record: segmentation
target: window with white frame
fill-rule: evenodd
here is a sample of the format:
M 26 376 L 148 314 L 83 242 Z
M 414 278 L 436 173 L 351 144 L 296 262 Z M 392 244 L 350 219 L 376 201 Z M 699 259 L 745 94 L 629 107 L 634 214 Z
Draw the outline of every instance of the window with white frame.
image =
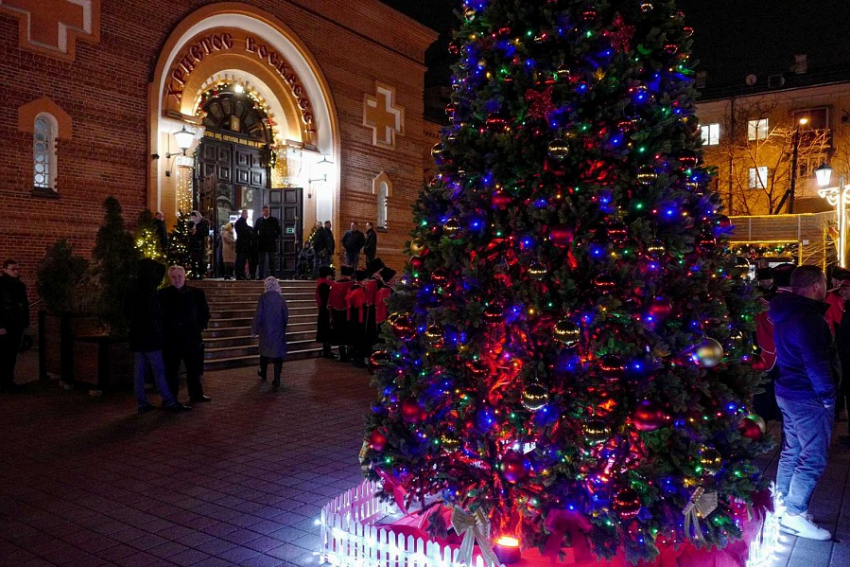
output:
M 768 167 L 764 166 L 762 166 L 755 168 L 749 168 L 749 176 L 748 174 L 749 181 L 748 185 L 750 189 L 762 189 L 766 188 L 768 172 Z
M 377 227 L 383 229 L 387 228 L 388 197 L 389 191 L 388 185 L 385 181 L 381 181 L 378 187 L 377 196 Z
M 712 146 L 720 144 L 720 123 L 712 123 L 699 126 L 703 145 L 706 146 Z
M 750 120 L 748 122 L 748 140 L 763 140 L 768 138 L 768 118 L 760 118 L 762 119 Z
M 56 138 L 58 131 L 58 125 L 56 119 L 48 113 L 40 113 L 35 117 L 33 135 L 33 188 L 44 190 L 55 190 L 56 174 Z

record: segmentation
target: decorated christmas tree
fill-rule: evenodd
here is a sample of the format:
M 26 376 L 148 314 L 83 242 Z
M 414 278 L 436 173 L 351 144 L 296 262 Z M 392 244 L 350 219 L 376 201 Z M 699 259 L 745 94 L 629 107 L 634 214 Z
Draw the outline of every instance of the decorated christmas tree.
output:
M 152 259 L 163 263 L 166 259 L 166 250 L 163 250 L 156 229 L 154 222 L 154 215 L 148 210 L 144 210 L 137 216 L 135 234 L 135 246 L 143 258 Z
M 457 56 L 448 127 L 432 151 L 438 173 L 417 199 L 410 263 L 391 301 L 386 349 L 372 357 L 379 398 L 369 418 L 361 460 L 370 479 L 385 479 L 384 494 L 425 509 L 441 506 L 487 517 L 491 536 L 512 535 L 526 548 L 564 549 L 578 533 L 597 556 L 652 560 L 662 548 L 688 541 L 722 547 L 741 536 L 740 513 L 765 484 L 752 458 L 767 447 L 762 421 L 748 407 L 759 381 L 749 364 L 755 306 L 751 289 L 726 248 L 730 225 L 701 161 L 690 57 L 691 31 L 671 0 L 466 0 L 451 49 Z M 432 534 L 446 534 L 446 514 L 429 515 Z
M 183 266 L 189 276 L 192 264 L 189 245 L 190 235 L 190 220 L 189 216 L 181 211 L 178 211 L 176 224 L 169 234 L 167 257 L 167 262 L 169 266 L 176 265 Z

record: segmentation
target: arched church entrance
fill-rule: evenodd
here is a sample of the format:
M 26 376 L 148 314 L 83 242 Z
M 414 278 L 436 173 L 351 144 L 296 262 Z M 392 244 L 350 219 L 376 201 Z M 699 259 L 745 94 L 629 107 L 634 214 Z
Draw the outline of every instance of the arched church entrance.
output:
M 209 220 L 217 244 L 220 227 L 235 217 L 240 209 L 248 209 L 252 221 L 260 217 L 264 204 L 281 223 L 283 235 L 278 244 L 278 276 L 287 277 L 294 275 L 299 247 L 317 219 L 337 221 L 339 193 L 339 130 L 333 100 L 318 63 L 295 34 L 272 15 L 246 5 L 228 2 L 201 7 L 177 26 L 163 48 L 151 87 L 151 163 L 148 192 L 148 208 L 163 211 L 171 224 L 179 213 L 197 207 Z M 175 134 L 186 128 L 194 134 L 193 144 L 182 155 L 177 148 Z M 323 192 L 310 191 L 310 183 L 321 178 Z M 216 245 L 213 255 L 214 270 L 218 270 L 221 259 Z

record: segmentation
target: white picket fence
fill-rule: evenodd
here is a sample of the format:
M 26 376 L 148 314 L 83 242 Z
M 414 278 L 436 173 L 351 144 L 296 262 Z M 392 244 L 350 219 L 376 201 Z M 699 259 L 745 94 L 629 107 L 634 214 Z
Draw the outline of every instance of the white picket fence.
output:
M 321 550 L 322 560 L 339 567 L 464 567 L 457 560 L 458 550 L 435 542 L 394 533 L 386 527 L 375 524 L 381 519 L 398 511 L 394 503 L 380 501 L 376 496 L 380 488 L 379 483 L 365 481 L 358 486 L 335 498 L 323 507 L 321 514 Z M 475 555 L 471 567 L 488 567 L 481 555 Z

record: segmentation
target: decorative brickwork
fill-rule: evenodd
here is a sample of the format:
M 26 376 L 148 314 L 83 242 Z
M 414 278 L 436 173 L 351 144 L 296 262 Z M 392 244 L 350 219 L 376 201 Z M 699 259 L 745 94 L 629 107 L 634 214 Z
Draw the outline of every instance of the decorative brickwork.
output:
M 19 19 L 19 44 L 20 48 L 68 61 L 74 61 L 75 55 L 76 39 L 95 43 L 100 42 L 100 0 L 0 0 L 0 13 L 9 14 Z
M 373 145 L 395 148 L 396 144 L 396 135 L 404 135 L 405 109 L 396 105 L 395 88 L 376 82 L 376 95 L 364 94 L 363 125 L 373 129 Z

